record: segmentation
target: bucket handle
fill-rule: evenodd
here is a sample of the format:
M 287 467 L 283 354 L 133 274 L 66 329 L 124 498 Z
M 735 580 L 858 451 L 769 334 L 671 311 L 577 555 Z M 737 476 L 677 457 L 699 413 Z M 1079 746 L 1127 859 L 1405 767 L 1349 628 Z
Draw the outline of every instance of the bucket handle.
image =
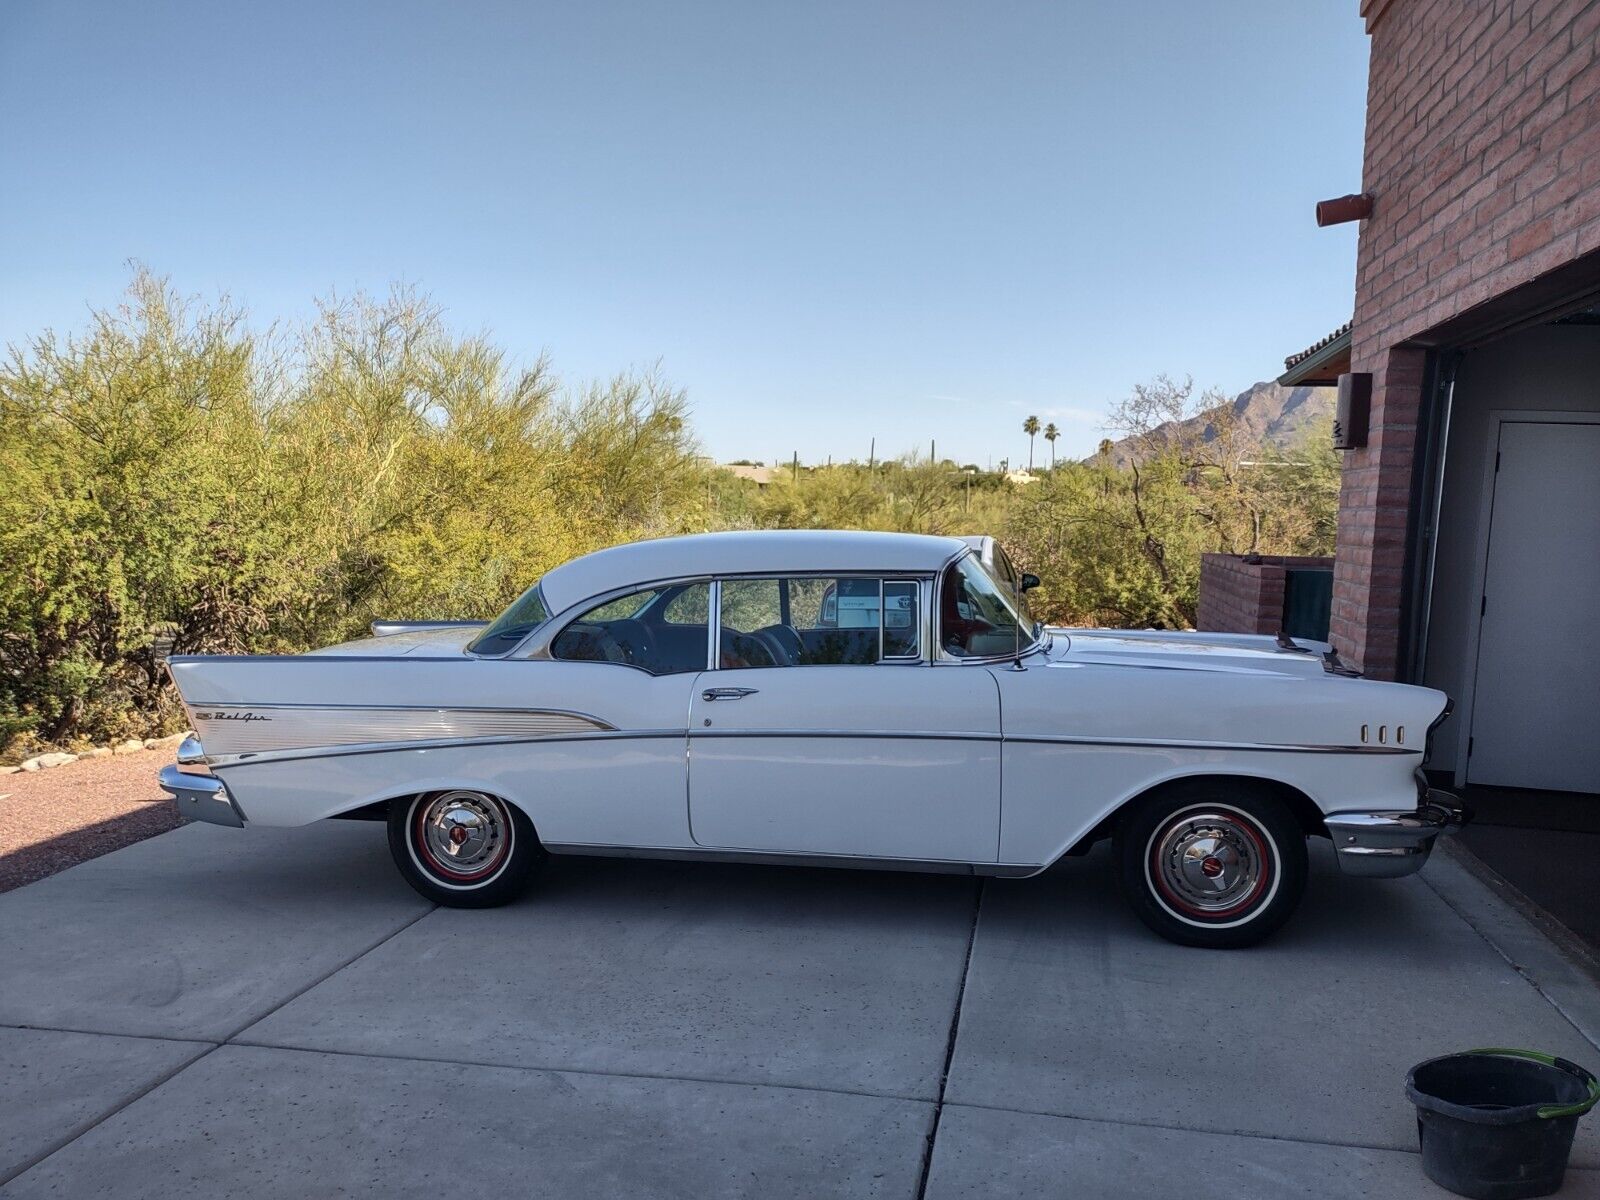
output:
M 1491 1055 L 1526 1059 L 1539 1062 L 1573 1074 L 1587 1082 L 1588 1094 L 1586 1098 L 1569 1105 L 1553 1105 L 1540 1107 L 1535 1114 L 1540 1119 L 1552 1119 L 1582 1115 L 1590 1111 L 1600 1100 L 1600 1082 L 1593 1073 L 1571 1061 L 1541 1052 L 1514 1048 L 1481 1048 L 1465 1052 L 1470 1054 Z

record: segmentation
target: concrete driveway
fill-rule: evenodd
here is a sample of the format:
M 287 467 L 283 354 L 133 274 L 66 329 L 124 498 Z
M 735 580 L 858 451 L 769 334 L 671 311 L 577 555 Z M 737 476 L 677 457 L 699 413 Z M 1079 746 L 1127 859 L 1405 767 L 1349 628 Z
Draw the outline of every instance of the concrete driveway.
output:
M 1103 851 L 1033 881 L 558 859 L 541 891 L 508 910 L 435 910 L 398 881 L 378 825 L 333 822 L 295 832 L 184 827 L 0 897 L 0 1196 L 756 1196 L 1413 1197 L 1440 1194 L 1422 1179 L 1403 1074 L 1426 1056 L 1490 1043 L 1540 1047 L 1600 1067 L 1600 999 L 1591 982 L 1454 860 L 1438 855 L 1423 877 L 1384 883 L 1343 880 L 1318 842 L 1307 903 L 1289 928 L 1262 948 L 1230 954 L 1183 949 L 1154 939 L 1120 905 Z M 1600 1195 L 1600 1116 L 1582 1125 L 1564 1195 Z

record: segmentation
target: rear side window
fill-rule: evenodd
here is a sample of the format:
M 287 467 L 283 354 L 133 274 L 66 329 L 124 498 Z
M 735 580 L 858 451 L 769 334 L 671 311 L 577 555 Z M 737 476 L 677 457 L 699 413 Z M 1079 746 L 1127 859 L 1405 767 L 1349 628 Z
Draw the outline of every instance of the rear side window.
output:
M 675 625 L 709 626 L 709 585 L 698 585 L 687 588 L 664 605 L 663 616 L 667 623 Z
M 478 636 L 467 648 L 472 652 L 482 654 L 501 654 L 509 651 L 550 617 L 539 586 L 535 585 L 524 593 Z
M 809 577 L 727 580 L 721 584 L 720 666 L 726 668 L 845 665 L 867 665 L 887 661 L 913 661 L 921 658 L 921 586 L 916 579 Z
M 709 583 L 696 583 L 647 589 L 599 604 L 573 620 L 551 641 L 551 658 L 567 661 L 605 662 L 638 668 L 657 675 L 704 671 L 709 656 Z

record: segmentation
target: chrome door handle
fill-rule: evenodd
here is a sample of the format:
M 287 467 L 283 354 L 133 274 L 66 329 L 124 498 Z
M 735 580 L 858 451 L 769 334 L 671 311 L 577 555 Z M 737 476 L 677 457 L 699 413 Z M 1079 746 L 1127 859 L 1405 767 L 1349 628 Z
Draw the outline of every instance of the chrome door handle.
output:
M 735 700 L 757 693 L 757 689 L 738 687 L 709 688 L 702 692 L 702 698 L 707 701 Z

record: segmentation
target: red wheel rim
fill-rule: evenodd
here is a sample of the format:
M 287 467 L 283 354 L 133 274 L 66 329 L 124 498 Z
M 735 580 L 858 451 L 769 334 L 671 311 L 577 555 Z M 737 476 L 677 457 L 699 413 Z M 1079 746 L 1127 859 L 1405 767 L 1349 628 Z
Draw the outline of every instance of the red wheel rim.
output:
M 511 853 L 514 834 L 508 811 L 496 800 L 481 793 L 458 791 L 418 800 L 414 810 L 411 829 L 411 841 L 419 866 L 442 881 L 454 884 L 478 884 L 497 874 Z
M 1162 902 L 1181 917 L 1199 923 L 1218 924 L 1234 921 L 1258 905 L 1271 892 L 1276 876 L 1276 851 L 1268 835 L 1250 815 L 1229 806 L 1197 806 L 1174 815 L 1151 836 L 1146 867 L 1147 876 Z

